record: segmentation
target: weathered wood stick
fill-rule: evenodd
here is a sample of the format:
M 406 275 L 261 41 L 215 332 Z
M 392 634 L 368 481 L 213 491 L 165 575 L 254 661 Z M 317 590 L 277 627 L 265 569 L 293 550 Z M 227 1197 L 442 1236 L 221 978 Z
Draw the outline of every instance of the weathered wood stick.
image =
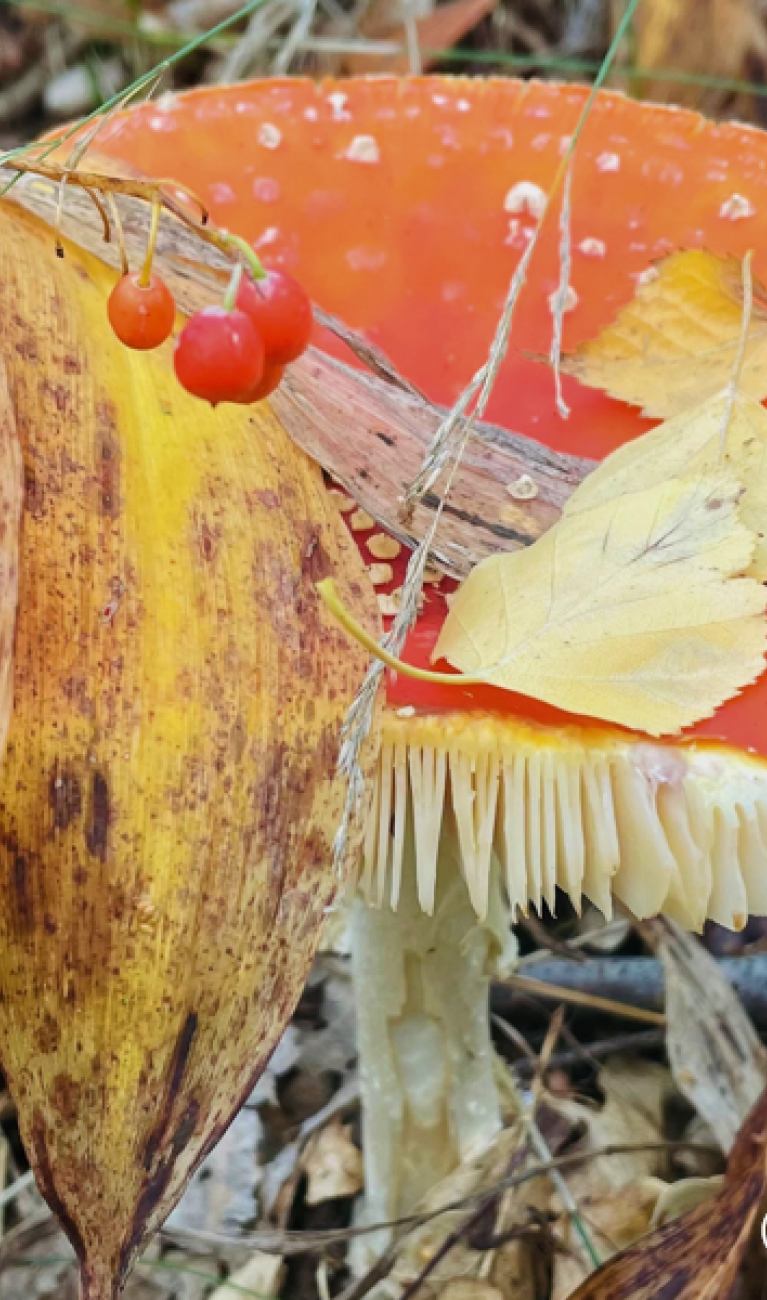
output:
M 526 979 L 541 981 L 541 997 L 547 997 L 545 984 L 555 984 L 573 991 L 608 999 L 652 1011 L 662 1012 L 664 1008 L 664 977 L 661 962 L 651 957 L 610 957 L 581 963 L 560 959 L 543 960 L 525 969 Z M 718 963 L 723 973 L 732 984 L 757 1027 L 767 1030 L 767 953 L 720 958 Z M 513 1018 L 525 1000 L 529 1003 L 532 994 L 497 985 L 492 990 L 491 1006 L 498 1014 Z
M 377 363 L 374 348 L 318 311 L 318 319 L 335 330 L 369 369 L 361 372 L 312 348 L 288 369 L 282 385 L 268 400 L 293 440 L 346 487 L 371 516 L 410 547 L 425 536 L 440 498 L 428 493 L 406 527 L 399 518 L 400 498 L 420 467 L 424 454 L 444 412 L 398 376 L 390 364 Z M 593 466 L 593 462 L 551 451 L 541 444 L 497 426 L 477 422 L 441 523 L 432 562 L 448 573 L 461 578 L 486 554 L 527 546 L 555 523 L 568 497 Z M 157 248 L 158 263 L 181 309 L 188 313 L 219 299 L 232 262 L 169 213 L 163 215 Z M 102 215 L 84 190 L 67 186 L 63 203 L 62 234 L 118 270 L 121 256 L 115 239 L 105 244 Z M 23 175 L 7 196 L 55 227 L 59 188 L 51 179 Z M 148 204 L 121 193 L 117 200 L 131 267 L 140 265 L 147 245 Z M 535 496 L 518 500 L 510 490 L 524 474 L 535 484 Z M 89 155 L 89 181 L 93 181 L 98 156 Z M 12 174 L 0 172 L 0 185 Z

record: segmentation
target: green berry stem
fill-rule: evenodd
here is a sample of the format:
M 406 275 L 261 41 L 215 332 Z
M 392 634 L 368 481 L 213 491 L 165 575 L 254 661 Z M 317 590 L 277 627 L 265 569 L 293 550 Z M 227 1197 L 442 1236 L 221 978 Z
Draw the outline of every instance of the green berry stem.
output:
M 217 241 L 222 250 L 231 252 L 235 250 L 241 254 L 254 280 L 262 280 L 266 278 L 267 273 L 263 265 L 252 247 L 244 238 L 226 231 L 218 231 L 217 236 Z
M 159 225 L 162 208 L 159 200 L 153 200 L 151 207 L 150 227 L 146 255 L 139 276 L 138 283 L 141 288 L 148 288 L 150 283 L 152 265 L 159 229 Z
M 242 276 L 243 270 L 242 264 L 238 262 L 233 269 L 232 273 L 223 301 L 223 306 L 226 311 L 230 312 L 234 310 Z

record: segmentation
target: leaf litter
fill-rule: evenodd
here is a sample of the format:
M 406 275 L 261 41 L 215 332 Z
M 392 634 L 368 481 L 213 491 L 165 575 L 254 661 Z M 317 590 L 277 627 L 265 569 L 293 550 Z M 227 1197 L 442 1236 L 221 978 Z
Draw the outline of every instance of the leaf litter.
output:
M 538 1118 L 555 1162 L 581 1152 L 583 1163 L 567 1167 L 567 1183 L 605 1258 L 629 1245 L 630 1249 L 584 1282 L 576 1294 L 583 1299 L 655 1296 L 669 1277 L 682 1300 L 724 1295 L 734 1278 L 764 1186 L 764 1101 L 744 1120 L 750 1093 L 757 1095 L 764 1065 L 732 991 L 717 984 L 713 1008 L 668 939 L 659 949 L 669 974 L 668 1022 L 671 1062 L 687 1057 L 687 1072 L 620 1055 L 593 1077 L 585 1094 L 579 1071 L 564 1080 L 544 1071 L 546 1105 Z M 446 1300 L 537 1300 L 573 1294 L 574 1270 L 588 1271 L 590 1262 L 580 1260 L 568 1217 L 545 1171 L 516 1184 L 516 1176 L 537 1173 L 515 1115 L 490 1152 L 459 1170 L 439 1192 L 431 1192 L 423 1211 L 431 1214 L 441 1203 L 467 1202 L 434 1220 L 440 1229 L 413 1234 L 392 1261 L 390 1295 L 422 1293 Z M 312 1211 L 331 1206 L 338 1243 L 345 1244 L 345 1221 L 359 1180 L 359 1160 L 355 1158 L 353 1037 L 341 1069 L 316 1072 L 301 1016 L 289 1031 L 287 1057 L 266 1080 L 272 1096 L 253 1100 L 262 1124 L 253 1177 L 254 1222 L 264 1211 L 259 1196 L 267 1166 L 275 1164 L 288 1135 L 302 1132 L 312 1115 L 328 1115 L 327 1123 L 286 1162 L 287 1175 L 270 1202 L 280 1230 L 295 1226 L 311 1238 Z M 172 1293 L 144 1272 L 130 1283 L 129 1300 L 152 1300 L 155 1295 L 233 1300 L 235 1294 L 271 1294 L 281 1285 L 279 1252 L 262 1257 L 241 1237 L 221 1230 L 218 1251 L 178 1259 L 168 1247 L 145 1267 L 186 1276 Z M 674 1193 L 684 1182 L 668 1183 L 674 1139 L 663 1112 L 680 1087 L 726 1148 L 735 1140 L 724 1184 L 699 1186 Z M 730 532 L 713 541 L 713 554 L 741 545 L 738 528 L 752 534 L 751 559 L 728 574 L 743 582 L 758 576 L 757 500 L 752 501 L 752 523 L 744 495 L 729 511 Z M 746 380 L 733 409 L 733 419 L 759 424 L 748 386 L 761 363 L 761 343 L 756 333 L 743 367 Z M 693 429 L 700 474 L 719 471 L 715 492 L 732 491 L 720 464 L 708 465 L 717 410 L 707 409 L 708 433 Z M 727 1087 L 736 1058 L 726 1055 L 724 1025 L 735 1022 L 738 1060 L 747 1062 L 748 1079 L 735 1097 Z M 742 472 L 750 435 L 727 442 L 726 469 Z M 728 375 L 737 352 L 737 338 L 729 334 L 710 363 Z M 331 1099 L 346 1088 L 351 1123 L 338 1121 Z M 706 1093 L 715 1044 L 724 1085 Z M 290 1297 L 310 1294 L 304 1279 L 317 1276 L 316 1268 L 291 1279 Z M 320 984 L 348 983 L 343 974 L 318 967 Z M 424 1268 L 442 1249 L 444 1266 L 421 1284 Z M 588 1069 L 588 1011 L 583 1044 L 568 1027 Z M 220 1268 L 233 1268 L 229 1282 L 213 1283 L 210 1271 Z M 17 1263 L 16 1285 L 27 1286 L 30 1265 Z M 343 1254 L 332 1263 L 336 1283 L 345 1279 Z M 529 1026 L 532 1056 L 542 1049 L 539 1032 Z M 676 1215 L 698 1197 L 700 1202 L 678 1223 Z M 208 1164 L 199 1172 L 203 1182 L 217 1176 Z M 700 1064 L 690 1071 L 688 1055 L 694 1047 Z M 590 503 L 589 511 L 611 505 L 608 498 Z M 643 490 L 659 493 L 658 475 Z M 470 1205 L 480 1196 L 484 1220 Z M 665 1225 L 648 1237 L 645 1232 L 656 1221 Z M 577 504 L 565 514 L 574 520 L 582 511 Z M 315 1012 L 313 1034 L 325 1032 Z M 351 1282 L 359 1297 L 373 1291 Z M 625 1146 L 642 1147 L 643 1151 L 617 1153 Z M 323 1282 L 311 1294 L 323 1295 Z M 625 942 L 639 942 L 630 931 Z

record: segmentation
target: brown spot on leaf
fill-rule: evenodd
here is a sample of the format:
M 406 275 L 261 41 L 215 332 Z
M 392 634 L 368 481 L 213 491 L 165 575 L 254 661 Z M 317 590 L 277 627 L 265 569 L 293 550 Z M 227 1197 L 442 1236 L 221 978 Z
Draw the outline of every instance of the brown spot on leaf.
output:
M 322 543 L 321 536 L 317 530 L 309 534 L 303 553 L 302 571 L 313 584 L 332 575 L 333 568 L 329 556 Z
M 25 513 L 38 520 L 44 515 L 44 491 L 32 468 L 25 465 L 24 474 L 24 501 Z
M 80 779 L 73 773 L 66 770 L 59 771 L 56 765 L 52 774 L 49 785 L 49 802 L 53 812 L 54 827 L 58 830 L 66 830 L 75 819 L 79 818 L 82 812 L 82 795 Z
M 100 509 L 103 514 L 111 518 L 119 517 L 120 510 L 120 446 L 117 430 L 116 410 L 111 402 L 104 400 L 99 403 L 97 409 L 97 462 L 100 466 Z
M 270 489 L 262 489 L 253 491 L 250 496 L 258 502 L 265 509 L 271 511 L 277 510 L 281 508 L 281 503 L 279 495 L 274 491 Z
M 38 1187 L 51 1209 L 55 1213 L 79 1260 L 84 1263 L 86 1252 L 83 1237 L 68 1209 L 59 1195 L 55 1185 L 52 1168 L 47 1146 L 45 1124 L 41 1113 L 38 1109 L 34 1115 L 27 1146 Z
M 50 1091 L 50 1104 L 58 1113 L 67 1125 L 73 1125 L 76 1121 L 78 1116 L 80 1088 L 71 1077 L 63 1073 L 59 1073 L 54 1079 Z
M 193 1042 L 197 1032 L 199 1021 L 197 1013 L 191 1012 L 187 1015 L 177 1040 L 167 1077 L 167 1081 L 158 1119 L 146 1143 L 143 1160 L 144 1169 L 150 1170 L 157 1154 L 166 1137 L 169 1128 L 174 1107 L 187 1066 Z
M 28 857 L 13 838 L 9 837 L 5 841 L 4 845 L 10 856 L 10 875 L 13 893 L 16 905 L 16 915 L 22 929 L 27 930 L 31 929 L 33 922 L 33 909 L 32 886 Z
M 35 1038 L 37 1049 L 44 1054 L 56 1051 L 59 1045 L 60 1037 L 60 1031 L 58 1021 L 50 1013 L 46 1011 L 41 1024 L 36 1033 Z
M 137 1203 L 132 1223 L 120 1251 L 118 1282 L 122 1283 L 130 1270 L 132 1263 L 144 1240 L 148 1222 L 162 1199 L 172 1176 L 176 1160 L 192 1138 L 198 1121 L 200 1109 L 198 1101 L 193 1098 L 188 1103 L 180 1119 L 167 1150 L 154 1173 L 147 1178 Z
M 194 518 L 194 533 L 196 546 L 204 563 L 211 563 L 216 559 L 220 550 L 221 540 L 221 531 L 219 527 L 212 526 L 205 515 L 199 515 Z
M 102 772 L 94 772 L 92 780 L 89 813 L 89 823 L 86 835 L 86 842 L 90 853 L 102 861 L 106 859 L 109 826 L 110 820 L 110 800 L 108 783 Z

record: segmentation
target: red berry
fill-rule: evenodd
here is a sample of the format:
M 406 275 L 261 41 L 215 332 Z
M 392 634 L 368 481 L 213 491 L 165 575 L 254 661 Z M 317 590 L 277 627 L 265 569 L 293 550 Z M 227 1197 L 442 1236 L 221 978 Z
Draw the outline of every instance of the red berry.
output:
M 283 365 L 295 360 L 308 346 L 311 333 L 312 315 L 310 300 L 302 287 L 292 276 L 281 270 L 274 269 L 268 271 L 265 279 L 255 281 L 250 276 L 243 277 L 237 296 L 237 306 L 248 314 L 260 333 L 269 360 Z
M 248 394 L 246 398 L 240 399 L 245 403 L 254 403 L 264 399 L 277 388 L 283 376 L 285 367 L 272 362 L 267 357 L 262 376 L 255 389 Z
M 107 307 L 109 321 L 116 336 L 124 345 L 137 350 L 149 350 L 157 347 L 165 341 L 171 333 L 175 317 L 175 303 L 169 288 L 159 276 L 151 275 L 147 286 L 141 286 L 139 275 L 124 274 L 116 284 L 109 297 Z
M 260 382 L 264 368 L 264 347 L 258 332 L 249 317 L 236 307 L 231 310 L 221 306 L 210 306 L 196 313 L 190 318 L 179 336 L 174 356 L 174 365 L 178 380 L 188 392 L 215 405 L 222 401 L 240 402 L 250 400 L 248 396 Z

